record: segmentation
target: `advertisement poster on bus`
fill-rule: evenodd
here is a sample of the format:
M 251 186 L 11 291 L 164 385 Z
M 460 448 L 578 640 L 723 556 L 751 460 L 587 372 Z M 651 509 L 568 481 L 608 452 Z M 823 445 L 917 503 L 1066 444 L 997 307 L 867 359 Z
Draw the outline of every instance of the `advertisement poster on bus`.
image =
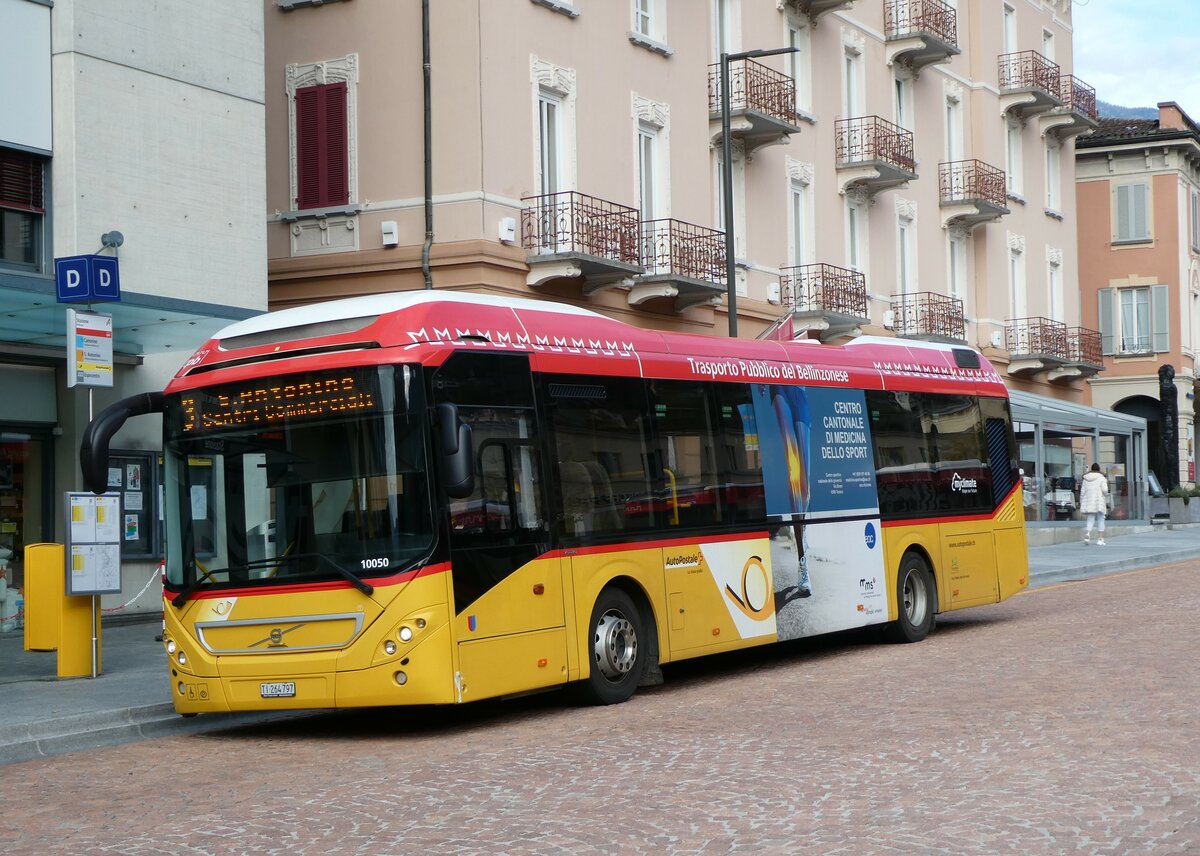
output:
M 767 514 L 779 522 L 771 528 L 770 551 L 778 638 L 790 639 L 885 621 L 887 605 L 883 568 L 883 549 L 868 415 L 863 390 L 758 384 L 753 386 L 753 408 L 763 469 Z

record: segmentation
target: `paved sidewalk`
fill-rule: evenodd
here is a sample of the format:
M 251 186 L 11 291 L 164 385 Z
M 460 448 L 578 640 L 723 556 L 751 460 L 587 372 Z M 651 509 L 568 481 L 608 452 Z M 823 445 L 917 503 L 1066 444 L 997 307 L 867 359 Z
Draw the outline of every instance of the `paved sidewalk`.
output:
M 24 652 L 22 633 L 0 633 L 0 764 L 146 737 L 212 730 L 267 719 L 302 715 L 293 712 L 225 715 L 211 714 L 186 719 L 174 714 L 163 647 L 155 638 L 162 624 L 155 618 L 140 622 L 105 625 L 103 632 L 103 673 L 97 678 L 57 679 L 55 653 Z M 1200 559 L 1200 526 L 1164 527 L 1108 539 L 1106 546 L 1085 546 L 1081 540 L 1029 548 L 1032 587 L 1153 566 Z

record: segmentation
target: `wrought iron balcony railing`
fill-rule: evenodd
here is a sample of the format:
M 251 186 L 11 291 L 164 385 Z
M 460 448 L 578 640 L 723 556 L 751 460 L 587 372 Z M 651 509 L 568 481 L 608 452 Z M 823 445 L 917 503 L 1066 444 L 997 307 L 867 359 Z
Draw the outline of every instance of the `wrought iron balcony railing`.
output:
M 1056 99 L 1061 99 L 1061 75 L 1059 66 L 1037 51 L 1028 50 L 1000 55 L 998 59 L 998 73 L 999 87 L 1001 91 L 1030 89 L 1039 90 Z
M 1030 317 L 1007 320 L 1006 347 L 1011 355 L 1034 355 L 1055 357 L 1067 362 L 1070 358 L 1068 347 L 1068 332 L 1065 323 L 1042 317 Z
M 673 219 L 660 219 L 641 222 L 642 263 L 648 276 L 669 275 L 716 283 L 725 281 L 725 252 L 723 232 Z
M 1095 121 L 1099 119 L 1096 94 L 1096 90 L 1075 76 L 1063 74 L 1060 79 L 1060 96 L 1063 102 L 1064 109 L 1081 114 Z
M 916 171 L 912 133 L 877 116 L 867 116 L 837 120 L 835 124 L 836 159 L 839 166 L 846 166 L 874 161 L 881 161 L 894 167 L 911 173 Z
M 956 10 L 940 0 L 887 0 L 885 11 L 885 31 L 887 39 L 895 39 L 921 33 L 930 33 L 940 40 L 957 48 L 957 15 Z
M 522 210 L 522 227 L 523 245 L 531 254 L 583 254 L 633 265 L 640 264 L 639 231 L 639 214 L 636 209 L 573 191 L 523 198 L 526 207 Z
M 793 125 L 797 122 L 795 81 L 789 76 L 750 59 L 733 61 L 729 66 L 730 84 L 729 110 L 753 110 Z M 720 63 L 709 66 L 708 87 L 710 114 L 720 114 L 721 108 Z
M 1070 362 L 1096 366 L 1103 366 L 1102 338 L 1099 331 L 1081 327 L 1072 327 L 1067 329 L 1067 342 L 1068 358 Z
M 1003 209 L 1006 204 L 1006 176 L 1003 170 L 976 159 L 948 162 L 939 165 L 940 200 L 944 204 L 980 200 Z
M 819 263 L 809 265 L 786 267 L 782 269 L 781 282 L 782 299 L 785 305 L 799 312 L 826 312 L 861 318 L 869 318 L 867 290 L 863 273 L 829 264 Z
M 891 306 L 893 317 L 893 328 L 899 336 L 930 336 L 965 341 L 965 322 L 962 303 L 960 299 L 932 292 L 892 295 Z

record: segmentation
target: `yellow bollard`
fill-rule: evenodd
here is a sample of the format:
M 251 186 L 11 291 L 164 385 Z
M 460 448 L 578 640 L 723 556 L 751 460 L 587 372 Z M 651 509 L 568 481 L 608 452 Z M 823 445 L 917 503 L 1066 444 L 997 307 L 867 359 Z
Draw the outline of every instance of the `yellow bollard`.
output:
M 96 633 L 96 675 L 101 674 L 101 624 L 100 601 L 98 596 L 81 595 L 62 597 L 62 611 L 58 643 L 57 674 L 59 678 L 76 677 L 90 677 L 92 673 L 92 622 L 94 616 Z
M 58 645 L 65 577 L 64 545 L 52 543 L 28 544 L 25 549 L 25 584 L 24 593 L 25 607 L 24 647 L 26 651 L 55 651 Z

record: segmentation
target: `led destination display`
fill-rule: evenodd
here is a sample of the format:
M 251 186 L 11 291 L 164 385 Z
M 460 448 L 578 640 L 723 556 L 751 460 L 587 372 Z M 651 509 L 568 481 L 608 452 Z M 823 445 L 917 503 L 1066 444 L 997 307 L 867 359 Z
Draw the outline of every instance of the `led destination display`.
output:
M 356 376 L 352 374 L 294 376 L 188 392 L 181 394 L 182 430 L 186 432 L 234 427 L 265 426 L 291 420 L 370 412 L 379 409 L 377 378 Z

